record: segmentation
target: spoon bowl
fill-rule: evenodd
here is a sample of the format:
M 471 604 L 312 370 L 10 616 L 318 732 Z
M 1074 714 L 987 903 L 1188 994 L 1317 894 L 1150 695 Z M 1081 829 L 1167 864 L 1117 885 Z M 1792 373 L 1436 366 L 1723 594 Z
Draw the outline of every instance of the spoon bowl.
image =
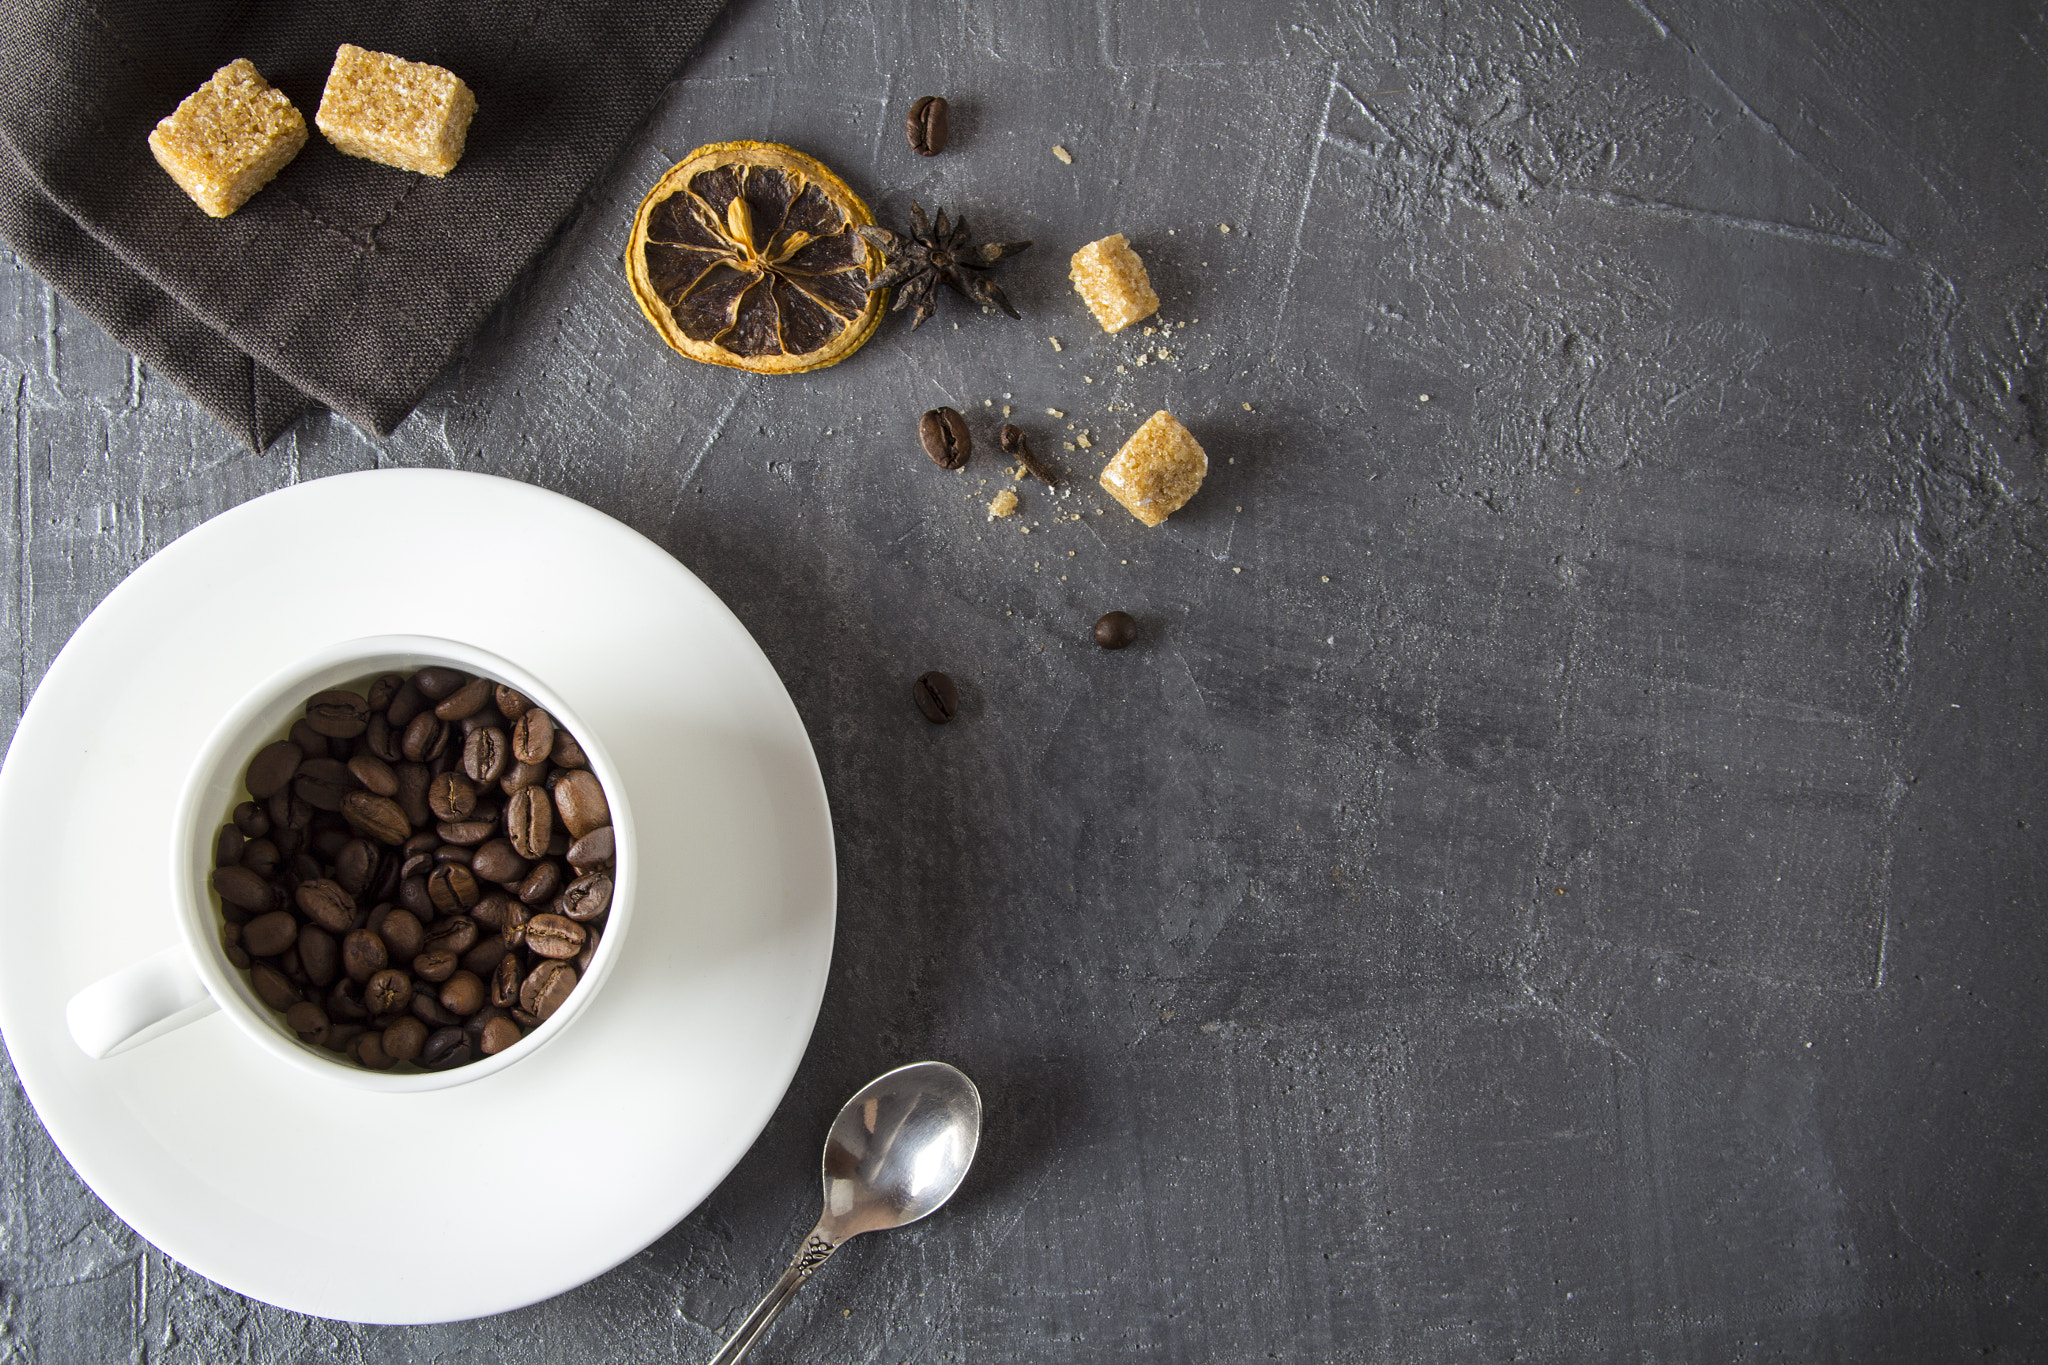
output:
M 836 1242 L 857 1234 L 902 1226 L 928 1216 L 951 1198 L 966 1175 L 977 1150 L 982 1116 L 979 1092 L 965 1075 L 943 1062 L 920 1062 L 886 1073 L 862 1089 L 843 1108 L 829 1131 L 823 1157 L 823 1216 L 819 1227 Z
M 736 1365 L 756 1343 L 799 1287 L 849 1238 L 863 1233 L 900 1227 L 929 1215 L 949 1200 L 963 1181 L 978 1148 L 983 1109 L 977 1089 L 964 1074 L 946 1063 L 926 1061 L 891 1070 L 862 1088 L 842 1109 L 828 1132 L 822 1163 L 824 1209 L 817 1224 L 778 1281 L 714 1357 L 710 1365 Z

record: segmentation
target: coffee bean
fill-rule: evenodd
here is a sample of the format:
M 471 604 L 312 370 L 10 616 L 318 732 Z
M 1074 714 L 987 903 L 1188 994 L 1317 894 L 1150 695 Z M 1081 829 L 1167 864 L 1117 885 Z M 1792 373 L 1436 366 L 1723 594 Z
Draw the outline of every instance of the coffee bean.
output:
M 290 727 L 286 739 L 299 748 L 305 758 L 322 758 L 334 756 L 329 738 L 313 728 L 302 716 Z
M 526 876 L 530 866 L 529 862 L 518 854 L 509 840 L 497 837 L 482 844 L 476 849 L 471 865 L 477 877 L 492 883 L 516 883 Z
M 409 962 L 423 951 L 425 943 L 425 928 L 413 912 L 401 906 L 390 907 L 380 922 L 372 926 L 385 943 L 392 960 L 398 962 Z
M 448 724 L 431 712 L 423 712 L 413 718 L 406 728 L 401 746 L 405 759 L 417 763 L 429 762 L 439 757 L 445 750 L 448 739 Z
M 498 684 L 494 691 L 494 701 L 499 712 L 507 721 L 514 721 L 533 705 L 525 696 L 509 686 Z
M 443 772 L 432 778 L 427 791 L 428 808 L 436 820 L 450 822 L 464 820 L 476 807 L 477 794 L 474 785 L 461 772 Z
M 280 741 L 266 746 L 258 752 L 247 768 L 244 781 L 249 794 L 258 800 L 265 800 L 285 789 L 306 755 L 298 746 L 287 741 Z
M 302 999 L 301 993 L 280 970 L 262 963 L 255 963 L 251 969 L 251 980 L 256 993 L 271 1009 L 283 1012 Z
M 521 789 L 541 785 L 549 769 L 546 763 L 523 763 L 515 760 L 500 779 L 499 788 L 509 797 Z
M 322 1000 L 323 1006 L 332 1019 L 352 1022 L 366 1020 L 368 1016 L 361 1003 L 359 986 L 352 980 L 344 976 L 338 979 Z
M 405 681 L 404 676 L 396 673 L 388 673 L 380 676 L 372 682 L 367 691 L 367 705 L 372 712 L 382 712 L 388 707 Z
M 302 968 L 313 986 L 324 988 L 333 983 L 339 970 L 339 946 L 335 936 L 315 923 L 299 926 L 295 944 Z
M 309 727 L 327 738 L 350 739 L 365 733 L 370 712 L 369 702 L 361 695 L 345 689 L 332 689 L 315 695 L 306 704 L 305 720 Z
M 411 966 L 414 975 L 430 983 L 444 982 L 459 968 L 459 955 L 454 951 L 443 949 L 431 949 L 418 954 L 413 960 Z
M 431 920 L 437 916 L 428 888 L 427 877 L 424 873 L 420 875 L 409 875 L 403 878 L 398 889 L 398 903 L 424 920 Z M 424 865 L 431 866 L 431 858 L 423 856 Z
M 520 884 L 517 894 L 520 900 L 529 905 L 543 903 L 552 899 L 558 894 L 566 879 L 562 865 L 549 859 L 536 865 Z
M 505 819 L 509 841 L 518 855 L 531 860 L 545 856 L 553 833 L 553 806 L 546 791 L 539 787 L 525 787 L 513 793 L 506 806 Z
M 502 935 L 492 934 L 478 940 L 475 945 L 461 956 L 460 969 L 471 972 L 487 983 L 491 980 L 502 959 L 510 955 L 510 948 Z
M 347 1053 L 360 1067 L 372 1070 L 386 1070 L 394 1063 L 381 1046 L 381 1032 L 365 1032 L 349 1041 Z
M 601 870 L 578 878 L 567 886 L 555 902 L 553 908 L 555 913 L 577 922 L 588 922 L 599 918 L 608 911 L 614 888 L 612 878 Z
M 310 825 L 314 812 L 311 806 L 287 787 L 273 794 L 266 803 L 266 809 L 275 830 L 290 830 L 305 831 Z
M 381 863 L 382 856 L 378 846 L 364 839 L 353 839 L 343 843 L 334 858 L 334 880 L 359 901 L 370 889 Z
M 250 954 L 240 944 L 239 937 L 242 926 L 231 922 L 224 922 L 221 928 L 221 942 L 224 956 L 237 969 L 247 969 L 251 964 Z
M 422 1065 L 431 1069 L 447 1069 L 467 1063 L 471 1054 L 460 1027 L 445 1027 L 431 1032 L 422 1048 L 419 1059 Z
M 211 885 L 224 902 L 252 912 L 261 913 L 272 909 L 273 894 L 270 885 L 264 878 L 245 868 L 237 866 L 216 869 L 211 875 Z
M 409 678 L 400 688 L 386 709 L 387 721 L 394 731 L 401 732 L 415 717 L 429 706 L 428 700 L 420 690 L 415 679 Z
M 331 758 L 315 758 L 304 761 L 293 778 L 292 792 L 317 811 L 339 812 L 344 795 L 357 789 L 357 783 L 345 765 Z
M 427 804 L 427 788 L 433 785 L 434 771 L 425 764 L 408 761 L 398 765 L 398 795 L 392 798 L 405 813 L 405 818 L 411 822 L 415 830 L 434 823 L 434 812 Z
M 551 716 L 537 707 L 524 712 L 514 725 L 510 740 L 512 757 L 522 763 L 541 763 L 547 760 L 552 750 L 556 729 Z
M 607 824 L 580 837 L 572 844 L 565 855 L 568 862 L 580 875 L 610 863 L 615 855 L 613 826 Z
M 390 764 L 374 753 L 360 752 L 349 760 L 346 769 L 361 787 L 381 797 L 394 797 L 398 790 L 397 777 Z
M 413 1061 L 421 1056 L 429 1033 L 427 1025 L 416 1017 L 394 1022 L 384 1030 L 380 1042 L 385 1053 L 395 1062 Z
M 576 969 L 579 973 L 587 975 L 590 970 L 591 961 L 596 958 L 598 941 L 604 937 L 603 931 L 592 927 L 589 937 L 583 940 L 583 951 L 576 955 Z
M 940 407 L 924 413 L 919 421 L 919 439 L 927 456 L 942 469 L 959 470 L 969 461 L 972 445 L 971 434 L 964 419 L 959 412 L 949 407 Z
M 365 983 L 374 975 L 388 966 L 389 958 L 386 946 L 380 937 L 367 929 L 354 929 L 342 939 L 341 956 L 343 969 L 351 980 L 359 984 Z
M 491 703 L 494 685 L 486 679 L 476 677 L 440 701 L 434 709 L 437 716 L 444 721 L 455 722 L 476 714 Z
M 385 714 L 380 712 L 371 717 L 365 734 L 360 742 L 360 751 L 373 755 L 389 765 L 402 760 L 402 729 L 393 726 Z
M 262 878 L 267 879 L 276 875 L 283 861 L 283 855 L 275 842 L 265 837 L 248 841 L 245 845 L 240 861 L 241 866 Z
M 461 955 L 474 945 L 479 936 L 479 928 L 475 921 L 465 916 L 456 915 L 436 921 L 428 927 L 424 945 L 427 951 L 446 951 Z
M 469 675 L 459 670 L 441 666 L 430 666 L 421 669 L 413 675 L 412 682 L 421 694 L 429 700 L 437 702 L 455 692 L 469 681 Z
M 925 96 L 914 102 L 906 118 L 905 133 L 912 150 L 920 156 L 930 157 L 939 155 L 945 148 L 949 139 L 949 105 L 943 97 Z
M 330 933 L 345 933 L 356 919 L 356 900 L 340 882 L 329 882 L 322 877 L 303 883 L 293 897 L 303 915 Z
M 483 1028 L 478 1050 L 484 1055 L 494 1055 L 505 1050 L 518 1042 L 522 1035 L 518 1026 L 510 1017 L 496 1017 L 487 1022 Z
M 277 910 L 262 914 L 250 920 L 241 930 L 241 942 L 246 951 L 257 957 L 271 957 L 280 954 L 295 944 L 299 931 L 299 923 L 289 911 Z
M 577 982 L 577 970 L 565 962 L 545 959 L 532 970 L 521 985 L 520 1006 L 539 1021 L 546 1021 L 566 1000 Z
M 587 935 L 581 924 L 557 914 L 548 913 L 535 916 L 526 926 L 525 943 L 530 950 L 541 957 L 557 959 L 573 958 L 582 948 Z
M 576 770 L 566 775 L 554 788 L 554 805 L 572 839 L 579 839 L 610 823 L 610 814 L 607 801 L 601 785 L 595 775 L 586 770 Z
M 509 738 L 503 730 L 493 726 L 474 730 L 466 737 L 463 756 L 463 772 L 474 784 L 487 787 L 499 781 L 512 761 L 512 752 Z
M 341 798 L 340 812 L 351 828 L 358 834 L 388 846 L 398 846 L 413 834 L 413 825 L 404 809 L 392 798 L 363 791 L 349 793 Z
M 438 824 L 435 831 L 440 839 L 449 844 L 470 847 L 488 842 L 498 832 L 497 820 L 476 818 L 474 811 L 471 818 L 463 821 L 445 822 Z
M 518 1003 L 519 989 L 522 977 L 522 971 L 519 955 L 508 951 L 500 960 L 497 968 L 490 978 L 490 1003 L 500 1008 L 510 1008 Z
M 268 817 L 254 801 L 245 801 L 235 807 L 232 818 L 236 826 L 245 837 L 254 840 L 270 834 L 270 823 Z
M 325 1011 L 313 1002 L 301 1000 L 288 1008 L 286 1012 L 286 1023 L 302 1041 L 315 1046 L 324 1045 L 330 1028 L 330 1021 Z
M 567 731 L 558 727 L 555 733 L 555 739 L 549 755 L 549 761 L 559 768 L 582 769 L 588 766 L 587 755 L 573 736 Z
M 1138 623 L 1127 613 L 1119 610 L 1107 613 L 1097 620 L 1093 629 L 1093 637 L 1098 646 L 1112 650 L 1121 650 L 1136 641 L 1138 634 Z
M 439 999 L 444 1008 L 457 1015 L 468 1016 L 485 1006 L 487 993 L 482 981 L 473 973 L 459 969 L 440 986 Z
M 386 968 L 373 974 L 364 985 L 364 1006 L 375 1016 L 387 1015 L 404 1009 L 409 1005 L 413 991 L 412 979 L 405 971 L 394 968 Z
M 476 904 L 482 893 L 474 875 L 470 869 L 457 863 L 443 863 L 428 876 L 428 893 L 434 908 L 443 915 L 454 915 Z
M 946 724 L 958 714 L 959 700 L 957 688 L 952 679 L 943 672 L 931 671 L 920 676 L 913 685 L 913 700 L 927 720 L 935 724 Z

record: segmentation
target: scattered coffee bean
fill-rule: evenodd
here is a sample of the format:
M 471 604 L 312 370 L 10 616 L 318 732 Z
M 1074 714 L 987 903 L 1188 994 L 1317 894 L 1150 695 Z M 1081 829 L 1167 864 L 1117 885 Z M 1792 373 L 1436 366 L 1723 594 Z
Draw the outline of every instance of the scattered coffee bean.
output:
M 250 797 L 214 835 L 212 885 L 220 896 L 222 953 L 301 1040 L 376 1071 L 399 1065 L 441 1070 L 501 1052 L 561 1007 L 595 954 L 613 892 L 614 837 L 608 800 L 576 738 L 515 690 L 451 668 L 379 676 L 364 692 L 342 687 L 315 694 L 284 740 L 262 748 L 243 773 Z
M 913 700 L 926 719 L 935 724 L 946 724 L 958 714 L 959 702 L 957 687 L 951 678 L 943 672 L 931 671 L 920 676 L 913 685 Z
M 926 96 L 917 100 L 912 106 L 906 118 L 905 129 L 907 139 L 913 151 L 919 155 L 929 157 L 939 155 L 945 148 L 949 139 L 949 105 L 943 97 Z
M 971 434 L 964 419 L 959 412 L 949 407 L 942 407 L 925 412 L 919 420 L 919 438 L 925 452 L 932 461 L 942 469 L 957 470 L 965 466 L 971 454 L 972 443 Z
M 1127 613 L 1119 610 L 1107 613 L 1097 620 L 1093 629 L 1093 638 L 1101 648 L 1119 651 L 1136 641 L 1138 634 L 1138 623 Z

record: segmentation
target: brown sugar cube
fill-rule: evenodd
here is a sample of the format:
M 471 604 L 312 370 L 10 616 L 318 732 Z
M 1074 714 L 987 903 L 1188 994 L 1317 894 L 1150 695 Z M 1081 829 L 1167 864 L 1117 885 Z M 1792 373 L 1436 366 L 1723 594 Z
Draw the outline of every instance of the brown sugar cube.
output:
M 1156 312 L 1161 304 L 1150 283 L 1143 262 L 1121 234 L 1115 234 L 1083 247 L 1071 257 L 1070 276 L 1075 286 L 1104 330 L 1113 333 Z
M 247 59 L 238 59 L 217 70 L 210 79 L 157 124 L 147 140 L 157 161 L 206 214 L 220 219 L 231 214 L 290 163 L 308 140 L 305 119 L 284 94 L 271 86 Z
M 1146 526 L 1156 527 L 1187 503 L 1200 488 L 1209 466 L 1202 445 L 1169 413 L 1161 409 L 1146 421 L 1102 471 L 1098 480 L 1103 488 Z
M 467 131 L 478 104 L 465 83 L 446 69 L 344 44 L 338 48 L 315 119 L 320 132 L 341 152 L 403 169 L 440 177 L 452 170 L 463 155 Z

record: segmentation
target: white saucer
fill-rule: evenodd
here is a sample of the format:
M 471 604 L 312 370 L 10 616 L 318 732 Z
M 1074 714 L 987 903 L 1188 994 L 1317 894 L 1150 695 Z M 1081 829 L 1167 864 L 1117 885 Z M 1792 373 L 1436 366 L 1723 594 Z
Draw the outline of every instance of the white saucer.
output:
M 167 1254 L 237 1292 L 310 1315 L 382 1324 L 446 1321 L 512 1310 L 577 1286 L 636 1253 L 683 1218 L 727 1174 L 766 1124 L 805 1050 L 823 993 L 833 937 L 836 887 L 830 816 L 814 755 L 795 707 L 749 633 L 701 582 L 644 537 L 582 504 L 512 481 L 448 471 L 391 470 L 340 476 L 283 490 L 227 512 L 169 545 L 107 596 L 56 659 L 27 709 L 0 774 L 0 864 L 11 869 L 0 911 L 0 1027 L 27 1094 L 65 1156 L 109 1207 Z M 68 1038 L 63 1005 L 81 986 L 178 940 L 167 900 L 169 822 L 185 771 L 213 723 L 256 682 L 324 644 L 386 632 L 454 636 L 505 656 L 551 684 L 611 750 L 637 816 L 642 874 L 629 951 L 571 1031 L 518 1065 L 474 1083 L 426 1094 L 382 1095 L 316 1080 L 266 1055 L 219 1013 L 105 1062 L 88 1060 Z M 428 1230 L 441 1210 L 467 1229 L 439 1238 Z M 101 832 L 116 811 L 126 836 Z

